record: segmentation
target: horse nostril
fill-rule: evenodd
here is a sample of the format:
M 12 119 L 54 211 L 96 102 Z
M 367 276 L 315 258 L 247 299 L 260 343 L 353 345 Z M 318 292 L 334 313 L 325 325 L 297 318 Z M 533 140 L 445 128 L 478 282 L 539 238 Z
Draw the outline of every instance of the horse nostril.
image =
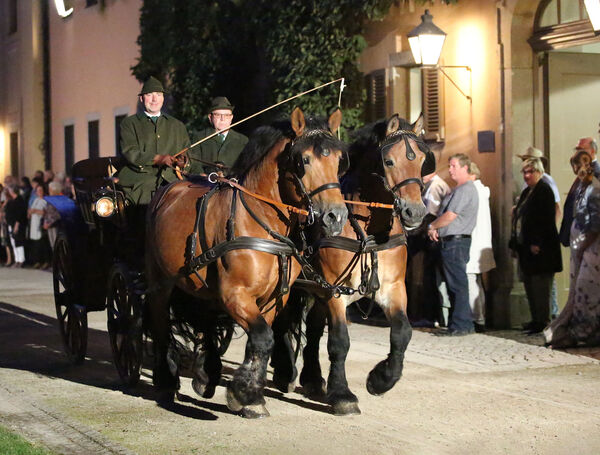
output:
M 410 208 L 406 208 L 404 212 L 404 216 L 407 218 L 412 218 L 412 210 Z
M 337 220 L 338 222 L 336 215 L 332 212 L 330 212 L 326 214 L 326 215 L 323 219 L 324 224 L 329 227 L 329 226 L 333 225 Z

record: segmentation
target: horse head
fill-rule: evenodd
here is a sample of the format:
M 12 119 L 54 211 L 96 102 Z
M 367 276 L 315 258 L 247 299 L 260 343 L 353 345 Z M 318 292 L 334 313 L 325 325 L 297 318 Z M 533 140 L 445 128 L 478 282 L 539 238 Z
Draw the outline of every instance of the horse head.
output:
M 393 194 L 394 202 L 394 211 L 401 219 L 406 230 L 410 230 L 419 226 L 427 212 L 422 200 L 421 192 L 423 186 L 421 178 L 423 164 L 427 155 L 431 153 L 428 147 L 419 135 L 423 120 L 422 115 L 412 126 L 395 114 L 387 122 L 384 140 L 380 141 L 379 148 L 385 179 L 387 183 L 386 188 Z
M 332 113 L 327 122 L 311 118 L 306 118 L 300 108 L 295 108 L 291 116 L 291 124 L 295 137 L 290 145 L 279 172 L 285 175 L 280 181 L 284 183 L 284 193 L 296 203 L 304 204 L 309 212 L 308 224 L 317 224 L 322 234 L 329 237 L 339 235 L 348 218 L 348 212 L 340 190 L 339 175 L 348 167 L 348 157 L 345 144 L 334 136 L 342 121 L 342 112 L 338 109 Z

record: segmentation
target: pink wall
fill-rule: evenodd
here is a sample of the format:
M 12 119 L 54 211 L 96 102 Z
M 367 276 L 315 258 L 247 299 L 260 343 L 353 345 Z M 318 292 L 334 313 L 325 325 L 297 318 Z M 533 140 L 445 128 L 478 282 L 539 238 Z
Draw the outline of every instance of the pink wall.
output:
M 99 119 L 100 156 L 110 156 L 115 154 L 115 114 L 135 114 L 140 85 L 131 73 L 130 67 L 135 65 L 139 50 L 136 42 L 139 32 L 139 11 L 142 5 L 142 0 L 106 0 L 104 9 L 97 5 L 86 8 L 84 0 L 72 1 L 75 10 L 72 15 L 63 19 L 56 14 L 56 9 L 51 4 L 50 27 L 52 130 L 52 166 L 54 170 L 64 170 L 64 125 L 74 123 L 75 137 L 75 162 L 88 157 L 88 121 Z

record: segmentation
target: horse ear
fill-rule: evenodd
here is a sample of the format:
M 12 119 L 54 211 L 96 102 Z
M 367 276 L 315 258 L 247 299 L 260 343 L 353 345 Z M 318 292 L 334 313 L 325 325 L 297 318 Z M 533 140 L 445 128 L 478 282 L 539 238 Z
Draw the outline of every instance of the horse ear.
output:
M 293 111 L 291 115 L 291 125 L 297 137 L 300 137 L 303 133 L 306 124 L 304 115 L 302 111 L 298 106 Z
M 342 112 L 340 108 L 336 108 L 333 113 L 329 116 L 328 123 L 329 129 L 331 133 L 336 134 L 339 127 L 340 127 L 342 120 Z
M 400 120 L 398 114 L 394 114 L 389 120 L 387 124 L 386 133 L 386 137 L 395 132 L 399 129 L 400 125 Z
M 422 135 L 424 124 L 424 117 L 422 113 L 420 115 L 413 125 L 412 124 L 413 132 L 418 136 Z

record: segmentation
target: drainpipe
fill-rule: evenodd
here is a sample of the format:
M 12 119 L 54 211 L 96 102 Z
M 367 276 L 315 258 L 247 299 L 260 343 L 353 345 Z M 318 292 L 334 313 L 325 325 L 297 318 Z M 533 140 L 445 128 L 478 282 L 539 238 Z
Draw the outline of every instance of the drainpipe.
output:
M 45 169 L 52 169 L 51 139 L 51 100 L 50 63 L 50 58 L 49 43 L 50 39 L 49 26 L 49 0 L 41 0 L 41 6 L 42 44 L 43 86 L 43 115 L 44 131 L 43 140 L 44 162 Z

